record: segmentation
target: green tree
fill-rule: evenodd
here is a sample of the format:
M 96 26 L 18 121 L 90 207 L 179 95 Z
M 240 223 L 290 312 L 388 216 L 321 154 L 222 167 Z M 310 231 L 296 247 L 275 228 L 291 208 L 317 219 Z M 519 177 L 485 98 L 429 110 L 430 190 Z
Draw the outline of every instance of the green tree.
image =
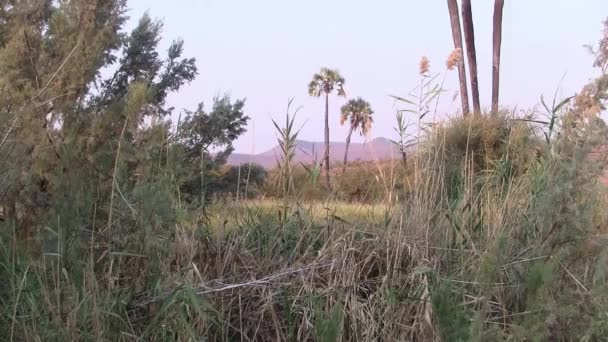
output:
M 308 87 L 308 92 L 310 96 L 316 97 L 325 96 L 325 128 L 324 132 L 325 144 L 324 160 L 326 177 L 326 184 L 329 189 L 331 187 L 330 180 L 330 175 L 329 171 L 330 167 L 329 148 L 330 141 L 329 130 L 329 96 L 335 90 L 337 91 L 337 95 L 345 97 L 345 92 L 343 87 L 345 80 L 339 73 L 338 71 L 326 68 L 322 68 L 319 73 L 315 74 Z
M 373 110 L 368 102 L 359 97 L 360 98 L 349 100 L 345 105 L 341 107 L 340 124 L 343 125 L 348 122 L 349 128 L 349 132 L 346 139 L 346 142 L 344 158 L 343 173 L 345 172 L 350 142 L 352 133 L 358 130 L 362 136 L 366 135 L 370 132 L 373 121 Z
M 204 206 L 206 198 L 211 194 L 206 186 L 211 179 L 207 179 L 211 170 L 216 170 L 225 163 L 226 159 L 233 150 L 232 142 L 245 132 L 249 117 L 245 115 L 244 110 L 245 100 L 237 100 L 233 103 L 228 95 L 220 98 L 215 98 L 211 111 L 206 114 L 202 102 L 195 111 L 188 111 L 184 120 L 179 129 L 178 138 L 185 151 L 185 158 L 184 162 L 188 165 L 199 165 L 199 182 L 195 181 L 194 173 L 192 169 L 184 187 L 185 193 L 193 196 L 198 193 L 200 197 L 201 205 Z M 213 147 L 216 151 L 215 156 L 210 155 Z
M 259 189 L 263 186 L 266 181 L 268 173 L 262 166 L 256 164 L 244 163 L 237 166 L 227 166 L 222 169 L 218 181 L 213 184 L 209 184 L 208 189 L 212 192 L 219 192 L 237 194 L 239 198 L 254 198 L 258 193 Z
M 122 47 L 122 35 L 119 31 L 125 20 L 125 1 L 113 0 L 92 3 L 84 0 L 64 1 L 3 1 L 0 5 L 0 97 L 0 123 L 8 129 L 3 130 L 0 168 L 2 176 L 0 191 L 0 201 L 9 219 L 17 227 L 23 227 L 27 236 L 35 225 L 34 221 L 46 212 L 53 198 L 51 193 L 57 173 L 64 174 L 70 171 L 62 167 L 65 163 L 65 144 L 69 139 L 65 128 L 85 120 L 83 108 L 87 107 L 94 85 L 99 78 L 101 69 L 111 66 L 115 61 L 114 54 Z
M 157 50 L 163 24 L 145 14 L 132 32 L 124 32 L 126 6 L 124 0 L 93 2 L 85 0 L 59 1 L 28 0 L 22 1 L 0 2 L 0 122 L 4 128 L 0 140 L 0 203 L 9 221 L 28 236 L 37 227 L 56 221 L 64 229 L 96 226 L 89 221 L 94 215 L 99 229 L 120 225 L 123 220 L 138 222 L 140 227 L 144 221 L 135 207 L 145 208 L 151 197 L 140 195 L 154 191 L 160 201 L 168 178 L 167 168 L 172 142 L 171 123 L 166 119 L 173 109 L 165 105 L 166 96 L 194 78 L 197 73 L 194 59 L 181 57 L 184 43 L 178 39 L 170 46 L 167 57 L 162 58 Z M 103 77 L 102 70 L 117 70 L 107 79 Z M 166 200 L 165 207 L 170 212 L 172 200 Z M 149 212 L 162 212 L 161 208 L 153 207 Z M 59 223 L 51 217 L 62 218 Z
M 165 58 L 157 52 L 163 26 L 161 22 L 153 19 L 146 13 L 132 31 L 123 37 L 121 52 L 113 64 L 114 74 L 107 79 L 97 80 L 98 91 L 90 95 L 90 99 L 81 105 L 78 111 L 80 119 L 77 126 L 70 122 L 61 128 L 75 143 L 72 148 L 77 152 L 73 153 L 76 164 L 92 167 L 99 179 L 102 199 L 110 201 L 107 216 L 107 229 L 114 225 L 120 226 L 122 220 L 134 219 L 125 215 L 118 217 L 112 213 L 121 209 L 131 210 L 128 206 L 150 207 L 144 204 L 152 199 L 139 194 L 154 192 L 165 193 L 169 176 L 166 172 L 172 146 L 171 122 L 167 118 L 173 109 L 166 106 L 165 99 L 167 95 L 194 79 L 197 73 L 194 59 L 182 58 L 183 42 L 179 39 L 172 43 Z M 163 208 L 152 206 L 159 212 L 172 209 L 169 192 Z M 143 219 L 139 214 L 135 221 L 142 225 Z M 165 215 L 169 220 L 172 215 Z M 135 197 L 130 199 L 129 194 Z
M 123 55 L 119 62 L 119 66 L 111 78 L 101 82 L 102 91 L 100 96 L 93 98 L 98 110 L 112 105 L 116 100 L 121 98 L 127 93 L 129 85 L 133 82 L 141 82 L 147 85 L 151 91 L 148 101 L 150 106 L 146 110 L 146 115 L 158 118 L 170 114 L 173 108 L 164 108 L 166 98 L 169 92 L 177 91 L 183 84 L 193 81 L 197 74 L 197 70 L 194 58 L 181 58 L 183 51 L 183 41 L 180 39 L 173 41 L 169 48 L 167 57 L 163 61 L 159 56 L 157 49 L 163 26 L 162 22 L 152 19 L 146 12 L 136 27 L 126 39 L 123 50 Z

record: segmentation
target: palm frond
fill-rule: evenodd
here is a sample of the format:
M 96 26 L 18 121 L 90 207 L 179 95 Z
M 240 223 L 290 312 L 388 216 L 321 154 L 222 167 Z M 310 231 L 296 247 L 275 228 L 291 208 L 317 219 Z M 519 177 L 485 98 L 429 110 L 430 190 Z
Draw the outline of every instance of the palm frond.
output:
M 370 132 L 373 121 L 373 111 L 370 104 L 359 96 L 358 98 L 349 100 L 346 104 L 341 107 L 340 116 L 341 114 L 341 123 L 349 121 L 352 128 L 359 131 L 361 135 L 366 135 Z
M 337 70 L 324 67 L 322 67 L 319 73 L 313 75 L 312 81 L 309 84 L 309 96 L 319 97 L 322 93 L 330 94 L 335 89 L 337 89 L 338 96 L 347 97 L 343 86 L 346 80 L 340 74 Z
M 308 92 L 309 96 L 318 97 L 321 95 L 321 87 L 318 81 L 315 81 L 313 76 L 313 80 L 309 83 L 308 88 Z

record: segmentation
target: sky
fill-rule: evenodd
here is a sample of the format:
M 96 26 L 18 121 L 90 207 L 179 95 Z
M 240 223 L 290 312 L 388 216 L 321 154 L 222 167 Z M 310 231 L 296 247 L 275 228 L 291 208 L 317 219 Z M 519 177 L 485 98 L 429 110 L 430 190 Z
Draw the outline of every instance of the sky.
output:
M 141 0 L 128 0 L 131 29 L 146 11 L 154 18 L 163 19 L 164 27 L 160 49 L 165 52 L 172 40 L 182 38 L 185 42 L 184 56 L 196 58 L 199 72 L 197 79 L 169 97 L 169 104 L 175 107 L 174 122 L 182 109 L 193 109 L 202 101 L 209 109 L 214 97 L 228 93 L 233 99 L 246 98 L 245 112 L 251 119 L 247 132 L 235 143 L 236 153 L 260 153 L 276 145 L 276 136 L 271 119 L 284 120 L 288 100 L 294 97 L 294 107 L 301 107 L 295 120 L 302 128 L 298 137 L 304 140 L 323 141 L 323 99 L 308 97 L 307 86 L 313 75 L 322 67 L 336 68 L 345 78 L 348 98 L 361 97 L 370 102 L 374 112 L 374 125 L 369 139 L 376 137 L 395 138 L 395 113 L 400 107 L 389 95 L 406 95 L 419 83 L 418 64 L 421 56 L 427 56 L 431 63 L 431 71 L 445 75 L 445 93 L 440 100 L 439 111 L 442 117 L 456 114 L 460 106 L 459 98 L 453 99 L 458 89 L 457 72 L 445 72 L 445 62 L 453 47 L 446 0 Z M 561 96 L 572 95 L 599 72 L 591 67 L 593 59 L 583 45 L 596 43 L 601 36 L 602 22 L 608 15 L 608 0 L 506 0 L 504 9 L 501 72 L 501 105 L 526 109 L 537 107 L 541 95 L 551 98 L 559 86 Z M 472 0 L 481 102 L 487 109 L 491 98 L 492 25 L 493 0 Z M 339 109 L 347 100 L 342 98 L 330 97 L 330 128 L 332 141 L 344 141 L 349 129 L 339 125 Z M 365 142 L 365 137 L 353 136 L 355 142 Z

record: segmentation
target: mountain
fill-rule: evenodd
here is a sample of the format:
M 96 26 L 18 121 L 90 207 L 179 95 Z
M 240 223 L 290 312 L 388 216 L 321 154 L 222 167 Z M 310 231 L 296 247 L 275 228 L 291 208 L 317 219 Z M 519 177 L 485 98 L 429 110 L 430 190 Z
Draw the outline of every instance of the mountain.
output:
M 400 154 L 397 147 L 390 141 L 384 138 L 376 138 L 366 143 L 351 143 L 349 149 L 348 161 L 368 161 L 379 160 L 400 159 Z M 233 165 L 237 165 L 250 162 L 269 168 L 275 167 L 281 155 L 280 147 L 276 146 L 268 151 L 254 155 L 238 153 L 231 154 L 228 159 L 228 164 Z M 324 151 L 324 144 L 321 142 L 313 142 L 301 140 L 297 140 L 294 162 L 312 163 L 315 159 L 320 162 L 322 159 Z M 343 161 L 346 143 L 342 142 L 330 142 L 330 160 L 335 163 Z

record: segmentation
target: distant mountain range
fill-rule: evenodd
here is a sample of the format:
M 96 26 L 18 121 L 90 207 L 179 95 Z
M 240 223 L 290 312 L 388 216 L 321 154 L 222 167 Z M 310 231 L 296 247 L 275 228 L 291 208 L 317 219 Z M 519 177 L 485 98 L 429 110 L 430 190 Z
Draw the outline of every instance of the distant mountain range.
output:
M 389 140 L 385 138 L 376 138 L 366 143 L 351 143 L 349 149 L 348 161 L 365 161 L 382 160 L 399 159 L 401 158 L 398 148 Z M 228 164 L 233 165 L 237 165 L 250 162 L 251 161 L 266 168 L 272 168 L 276 166 L 281 154 L 279 146 L 275 147 L 265 152 L 253 155 L 240 153 L 234 153 L 229 156 L 228 160 Z M 324 151 L 324 142 L 313 142 L 301 140 L 296 140 L 296 147 L 294 162 L 312 163 L 315 159 L 320 162 L 322 159 Z M 330 142 L 330 160 L 334 162 L 343 162 L 346 143 L 342 142 Z

